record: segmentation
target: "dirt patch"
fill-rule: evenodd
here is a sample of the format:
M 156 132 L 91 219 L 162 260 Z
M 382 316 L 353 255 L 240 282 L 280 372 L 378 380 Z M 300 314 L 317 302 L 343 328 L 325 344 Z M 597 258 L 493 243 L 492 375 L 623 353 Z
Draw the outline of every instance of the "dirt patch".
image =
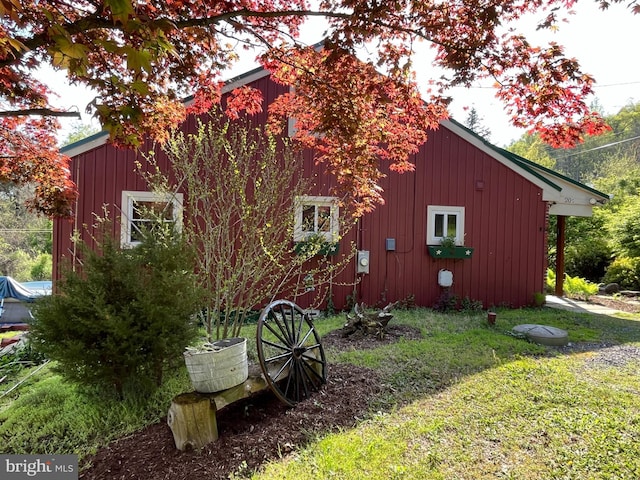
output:
M 601 305 L 624 312 L 631 313 L 640 313 L 640 297 L 626 296 L 615 297 L 602 295 L 596 295 L 589 298 L 589 302 Z
M 176 449 L 171 431 L 166 423 L 166 419 L 131 435 L 113 442 L 85 460 L 79 479 L 94 479 L 149 480 L 172 479 L 206 480 L 228 479 L 231 473 L 249 473 L 268 461 L 279 458 L 306 444 L 318 434 L 354 426 L 367 414 L 369 402 L 381 393 L 381 383 L 375 371 L 350 365 L 328 365 L 327 383 L 320 392 L 293 408 L 287 408 L 268 390 L 224 409 L 218 413 L 219 440 L 199 451 L 182 452 Z M 412 339 L 420 338 L 420 332 L 409 327 L 389 325 L 386 335 L 381 339 L 356 334 L 345 338 L 337 331 L 323 337 L 324 349 L 334 348 L 340 350 L 369 348 L 396 341 L 401 337 Z

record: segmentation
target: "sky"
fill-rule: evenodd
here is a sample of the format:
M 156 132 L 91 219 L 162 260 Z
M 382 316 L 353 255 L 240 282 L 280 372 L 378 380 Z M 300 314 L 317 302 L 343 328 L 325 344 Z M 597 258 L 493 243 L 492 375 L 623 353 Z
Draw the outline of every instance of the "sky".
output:
M 584 72 L 592 75 L 596 79 L 595 96 L 587 102 L 597 101 L 607 115 L 616 113 L 631 102 L 640 102 L 640 15 L 634 15 L 623 5 L 613 5 L 606 11 L 601 11 L 594 0 L 582 0 L 574 9 L 576 13 L 555 32 L 536 32 L 534 22 L 524 22 L 519 28 L 533 44 L 545 45 L 552 41 L 564 46 L 566 55 L 578 59 Z M 483 125 L 491 131 L 490 141 L 500 147 L 507 146 L 526 132 L 511 126 L 500 102 L 494 97 L 495 91 L 491 86 L 492 81 L 488 80 L 471 88 L 457 88 L 450 90 L 453 101 L 449 108 L 451 116 L 464 124 L 471 107 L 475 107 Z M 48 73 L 48 78 L 54 79 L 49 84 L 60 97 L 54 104 L 65 109 L 75 107 L 82 115 L 82 122 L 97 125 L 85 112 L 86 105 L 92 100 L 91 93 L 82 88 L 69 85 L 61 74 Z M 425 85 L 430 72 L 429 49 L 424 47 L 424 63 L 419 59 L 415 62 L 418 82 Z M 324 29 L 321 23 L 312 22 L 303 31 L 303 39 L 311 44 L 321 40 Z M 256 65 L 248 58 L 228 72 L 230 78 L 249 70 Z M 63 127 L 60 138 L 65 139 L 75 122 L 62 119 Z
M 533 44 L 545 45 L 552 41 L 564 46 L 566 56 L 578 58 L 584 73 L 590 74 L 596 79 L 595 96 L 587 100 L 590 103 L 597 99 L 607 115 L 616 113 L 631 102 L 640 102 L 640 21 L 640 15 L 634 15 L 622 5 L 614 5 L 607 11 L 602 12 L 594 1 L 583 1 L 576 8 L 576 15 L 572 16 L 569 23 L 563 24 L 557 32 L 536 32 L 532 24 L 528 24 L 523 31 Z M 505 146 L 518 139 L 525 131 L 511 126 L 500 102 L 494 97 L 495 91 L 491 87 L 491 82 L 487 80 L 484 85 L 478 85 L 470 89 L 453 89 L 453 102 L 450 109 L 451 116 L 464 123 L 468 115 L 468 108 L 474 105 L 479 115 L 483 118 L 483 125 L 492 130 L 490 141 L 500 147 Z

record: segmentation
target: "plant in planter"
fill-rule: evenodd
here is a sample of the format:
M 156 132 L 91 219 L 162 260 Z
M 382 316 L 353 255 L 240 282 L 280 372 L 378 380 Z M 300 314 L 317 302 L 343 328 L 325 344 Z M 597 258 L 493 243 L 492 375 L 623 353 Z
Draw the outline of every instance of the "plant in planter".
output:
M 319 255 L 330 256 L 339 254 L 339 244 L 336 242 L 330 242 L 322 235 L 318 233 L 315 233 L 308 236 L 304 241 L 296 242 L 294 246 L 294 250 L 297 255 L 307 258 L 310 258 Z
M 224 390 L 240 384 L 248 378 L 247 339 L 239 337 L 219 340 L 212 343 L 206 343 L 198 348 L 188 347 L 184 353 L 185 363 L 194 389 L 199 392 L 208 393 Z
M 446 236 L 444 237 L 443 237 L 440 243 L 442 248 L 444 249 L 451 250 L 455 248 L 457 244 L 456 242 L 456 238 L 453 236 Z
M 457 245 L 455 236 L 446 236 L 442 238 L 439 246 L 428 246 L 428 250 L 430 255 L 435 258 L 442 258 L 463 259 L 472 257 L 474 248 L 470 247 Z
M 196 250 L 196 273 L 199 284 L 205 292 L 204 307 L 198 315 L 207 332 L 207 344 L 199 351 L 187 350 L 184 355 L 195 388 L 209 390 L 218 386 L 200 386 L 204 372 L 231 377 L 235 373 L 222 371 L 222 365 L 229 362 L 217 360 L 221 356 L 235 356 L 234 350 L 244 350 L 244 365 L 239 369 L 244 372 L 246 367 L 246 341 L 238 339 L 245 321 L 264 302 L 273 300 L 275 295 L 289 295 L 304 274 L 313 273 L 318 284 L 331 275 L 335 269 L 312 266 L 303 268 L 306 258 L 294 254 L 290 239 L 294 228 L 294 198 L 308 192 L 309 182 L 302 174 L 302 165 L 293 149 L 243 122 L 220 121 L 221 116 L 212 115 L 212 121 L 199 123 L 194 133 L 173 132 L 163 148 L 169 160 L 173 176 L 147 174 L 146 178 L 153 190 L 162 192 L 183 191 L 189 209 L 182 230 L 187 243 Z M 170 184 L 170 177 L 175 177 L 175 184 Z M 239 375 L 238 384 L 245 380 Z

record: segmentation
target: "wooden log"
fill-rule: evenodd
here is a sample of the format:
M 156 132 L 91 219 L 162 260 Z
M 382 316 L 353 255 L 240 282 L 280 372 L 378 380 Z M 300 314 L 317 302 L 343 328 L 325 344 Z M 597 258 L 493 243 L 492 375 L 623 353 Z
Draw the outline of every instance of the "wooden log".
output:
M 228 389 L 212 393 L 201 393 L 197 392 L 185 393 L 174 397 L 167 416 L 167 423 L 172 431 L 176 446 L 180 451 L 188 448 L 199 449 L 205 445 L 218 439 L 216 412 L 239 400 L 249 397 L 253 394 L 268 388 L 268 384 L 256 366 L 252 366 L 247 380 L 241 384 Z
M 218 435 L 216 415 L 216 403 L 210 395 L 193 392 L 179 395 L 174 398 L 168 412 L 167 423 L 172 431 L 176 447 L 181 451 L 189 448 L 198 449 L 218 439 Z
M 367 312 L 365 304 L 359 305 L 357 303 L 354 307 L 354 316 L 347 314 L 347 322 L 342 329 L 342 335 L 346 337 L 360 331 L 366 335 L 375 334 L 381 339 L 383 338 L 388 322 L 394 317 L 390 312 L 396 303 L 391 303 L 377 313 Z

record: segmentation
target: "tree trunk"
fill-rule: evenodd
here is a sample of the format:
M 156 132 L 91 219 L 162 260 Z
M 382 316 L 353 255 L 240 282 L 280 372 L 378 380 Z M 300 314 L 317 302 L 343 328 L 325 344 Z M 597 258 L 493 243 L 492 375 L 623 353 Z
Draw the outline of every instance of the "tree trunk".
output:
M 370 312 L 366 312 L 366 305 L 354 305 L 354 316 L 347 315 L 347 322 L 342 329 L 343 336 L 348 336 L 357 332 L 361 332 L 366 335 L 375 334 L 378 338 L 383 339 L 388 322 L 394 317 L 389 313 L 396 303 L 388 304 L 384 309 L 374 313 Z

